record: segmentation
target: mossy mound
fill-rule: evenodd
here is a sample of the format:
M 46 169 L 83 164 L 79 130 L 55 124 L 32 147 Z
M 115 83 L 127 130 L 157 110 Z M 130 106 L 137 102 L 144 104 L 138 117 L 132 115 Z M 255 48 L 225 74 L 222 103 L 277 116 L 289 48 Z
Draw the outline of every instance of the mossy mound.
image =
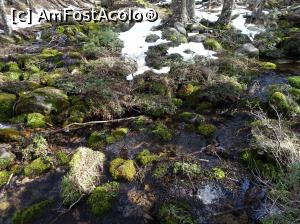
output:
M 274 92 L 270 98 L 269 103 L 270 101 L 270 104 L 275 106 L 277 110 L 279 110 L 281 112 L 288 112 L 290 108 L 290 106 L 287 98 L 283 93 L 279 92 Z
M 26 165 L 24 169 L 24 175 L 29 177 L 39 175 L 44 173 L 48 171 L 51 167 L 51 166 L 49 162 L 50 161 L 46 161 L 41 158 L 36 158 L 38 159 L 33 160 L 30 164 Z
M 198 126 L 197 129 L 197 133 L 198 133 L 206 137 L 210 137 L 214 135 L 217 129 L 214 125 L 210 124 L 202 124 Z
M 268 70 L 275 70 L 277 67 L 277 65 L 273 63 L 269 62 L 262 62 L 261 65 L 262 68 Z
M 10 173 L 7 171 L 0 171 L 0 187 L 4 186 L 7 182 L 10 176 Z
M 111 175 L 114 179 L 123 179 L 128 181 L 132 181 L 134 178 L 136 174 L 136 169 L 133 160 L 125 160 L 121 158 L 117 158 L 112 161 L 111 161 L 109 170 Z
M 300 89 L 300 76 L 291 76 L 293 77 L 289 77 L 288 80 L 289 84 L 293 87 L 297 89 Z
M 176 174 L 180 174 L 189 176 L 194 177 L 198 176 L 201 172 L 201 166 L 195 163 L 181 162 L 175 162 L 173 166 L 173 173 Z
M 40 113 L 46 115 L 52 113 L 59 113 L 61 112 L 69 106 L 68 97 L 68 96 L 61 91 L 61 90 L 50 87 L 44 87 L 35 90 L 29 93 L 21 95 L 20 99 L 16 106 L 16 110 L 17 114 L 30 113 Z
M 153 131 L 151 132 L 155 135 L 161 139 L 165 141 L 170 141 L 172 138 L 172 134 L 167 126 L 162 123 L 160 123 L 160 122 L 156 124 Z
M 221 44 L 216 40 L 212 38 L 207 38 L 206 40 L 205 38 L 204 44 L 203 42 L 205 48 L 211 50 L 221 50 L 223 48 Z
M 32 113 L 27 115 L 27 125 L 32 128 L 41 128 L 46 127 L 46 123 L 45 116 L 39 113 Z
M 48 200 L 46 200 L 33 205 L 27 208 L 21 210 L 14 213 L 12 219 L 12 224 L 29 224 L 33 222 L 34 220 L 35 219 L 39 217 L 47 206 L 52 202 Z
M 118 182 L 110 182 L 102 185 L 94 189 L 88 198 L 88 201 L 87 201 L 91 208 L 92 212 L 95 216 L 100 216 L 104 214 L 109 211 L 112 207 L 113 203 L 117 196 L 119 191 L 120 185 Z
M 0 93 L 0 121 L 7 121 L 12 117 L 13 113 L 13 106 L 16 99 L 16 96 L 12 94 L 4 93 Z
M 63 177 L 61 184 L 61 196 L 63 200 L 63 204 L 68 205 L 68 206 L 75 202 L 79 199 L 82 194 L 90 193 L 95 187 L 99 180 L 102 173 L 105 159 L 105 155 L 101 152 L 97 151 L 93 151 L 92 149 L 81 147 L 79 147 L 76 151 L 71 160 L 69 164 L 70 168 L 69 173 Z
M 159 156 L 152 154 L 149 150 L 145 149 L 139 153 L 138 154 L 136 158 L 139 163 L 144 166 L 148 165 L 158 160 Z
M 108 137 L 107 135 L 106 140 L 107 144 L 112 144 L 123 139 L 127 134 L 129 130 L 127 129 L 129 128 L 117 128 L 116 130 L 112 131 L 112 132 Z

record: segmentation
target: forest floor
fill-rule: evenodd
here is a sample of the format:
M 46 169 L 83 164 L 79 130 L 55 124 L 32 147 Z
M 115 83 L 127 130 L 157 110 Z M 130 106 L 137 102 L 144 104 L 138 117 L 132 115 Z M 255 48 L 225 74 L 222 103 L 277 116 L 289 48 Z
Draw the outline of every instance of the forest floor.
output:
M 126 23 L 72 23 L 40 24 L 22 29 L 16 26 L 12 38 L 1 35 L 0 70 L 0 223 L 208 223 L 299 223 L 300 153 L 299 135 L 300 131 L 300 50 L 300 24 L 290 16 L 299 13 L 293 11 L 285 17 L 277 16 L 277 23 L 274 28 L 271 8 L 264 12 L 266 22 L 250 21 L 251 12 L 244 5 L 238 5 L 233 12 L 232 26 L 219 28 L 215 23 L 222 8 L 218 4 L 210 10 L 205 10 L 204 3 L 196 1 L 196 19 L 193 23 L 166 25 L 170 11 L 170 2 L 117 2 L 115 9 L 133 7 L 141 11 L 151 7 L 158 11 L 160 17 L 156 22 Z M 55 0 L 49 9 L 60 7 Z

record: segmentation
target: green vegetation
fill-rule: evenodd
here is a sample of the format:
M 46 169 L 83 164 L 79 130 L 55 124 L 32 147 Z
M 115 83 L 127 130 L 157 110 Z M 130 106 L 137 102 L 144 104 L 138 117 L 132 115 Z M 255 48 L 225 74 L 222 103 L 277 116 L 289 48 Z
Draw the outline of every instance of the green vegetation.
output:
M 108 144 L 112 144 L 123 139 L 127 134 L 129 130 L 127 129 L 129 128 L 117 128 L 116 130 L 112 131 L 112 133 L 106 137 L 106 143 Z
M 117 158 L 112 161 L 111 161 L 109 170 L 111 175 L 114 179 L 123 179 L 127 181 L 132 181 L 134 178 L 136 174 L 136 169 L 133 160 L 125 160 L 121 158 Z
M 88 198 L 88 203 L 91 207 L 92 213 L 96 216 L 100 216 L 104 214 L 110 210 L 112 208 L 114 200 L 115 200 L 118 194 L 120 186 L 118 182 L 110 182 L 102 185 L 94 189 Z
M 269 62 L 264 62 L 262 63 L 261 64 L 262 68 L 269 70 L 275 70 L 277 67 L 277 65 L 273 63 Z
M 32 128 L 42 128 L 46 126 L 45 116 L 39 113 L 30 113 L 32 114 L 28 114 L 27 119 L 27 125 Z
M 48 200 L 46 200 L 41 202 L 40 202 L 29 207 L 16 212 L 14 214 L 12 218 L 12 223 L 15 224 L 28 224 L 32 223 L 35 219 L 39 217 L 47 206 L 52 202 Z
M 24 175 L 27 176 L 34 176 L 42 174 L 48 171 L 51 167 L 49 161 L 45 161 L 41 158 L 37 158 L 29 164 L 25 166 L 24 171 Z
M 297 89 L 300 89 L 300 76 L 293 76 L 288 78 L 288 83 L 293 87 Z
M 162 223 L 169 224 L 177 224 L 181 223 L 190 224 L 195 224 L 197 223 L 196 219 L 194 219 L 190 213 L 188 206 L 187 206 L 183 204 L 178 205 L 173 203 L 168 203 L 170 204 L 164 204 L 159 210 L 159 215 Z
M 12 117 L 13 113 L 13 106 L 16 99 L 16 96 L 12 94 L 4 93 L 0 93 L 0 121 L 7 121 Z
M 15 154 L 11 153 L 13 152 L 7 151 L 3 151 L 0 156 L 0 171 L 5 169 L 14 163 L 14 162 L 16 158 Z
M 209 49 L 210 50 L 220 50 L 222 49 L 222 45 L 216 40 L 212 38 L 208 38 L 204 41 L 203 45 L 204 43 L 205 48 Z
M 56 156 L 60 165 L 64 165 L 68 164 L 69 160 L 68 156 L 65 152 L 61 151 L 60 151 L 56 153 Z
M 288 112 L 290 108 L 290 106 L 287 98 L 283 93 L 279 92 L 275 92 L 275 94 L 274 92 L 270 98 L 270 102 L 272 106 L 273 104 L 277 110 L 278 109 L 281 112 Z
M 172 138 L 172 134 L 167 126 L 160 122 L 156 124 L 153 131 L 152 131 L 154 135 L 155 135 L 161 139 L 165 141 L 170 141 Z
M 168 170 L 168 166 L 164 164 L 160 165 L 154 169 L 153 173 L 153 177 L 159 179 L 157 178 L 161 178 L 167 174 Z
M 197 129 L 197 133 L 198 133 L 204 136 L 205 137 L 210 137 L 214 135 L 217 129 L 214 125 L 210 124 L 202 124 L 198 126 Z
M 224 170 L 220 168 L 216 167 L 212 169 L 214 177 L 215 178 L 220 180 L 225 178 L 226 174 Z
M 4 186 L 8 181 L 10 176 L 10 173 L 7 171 L 0 171 L 0 187 Z
M 159 159 L 159 156 L 152 154 L 149 150 L 145 149 L 139 153 L 138 154 L 136 158 L 139 163 L 144 166 L 148 165 Z
M 191 176 L 198 176 L 201 172 L 201 166 L 195 163 L 179 162 L 175 162 L 174 166 L 173 167 L 173 173 L 176 174 L 181 174 Z

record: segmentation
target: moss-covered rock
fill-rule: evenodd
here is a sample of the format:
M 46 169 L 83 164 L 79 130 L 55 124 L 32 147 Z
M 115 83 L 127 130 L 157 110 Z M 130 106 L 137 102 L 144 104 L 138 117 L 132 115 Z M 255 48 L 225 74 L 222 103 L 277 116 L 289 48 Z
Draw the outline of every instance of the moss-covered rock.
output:
M 20 69 L 17 63 L 15 62 L 10 61 L 10 63 L 9 61 L 6 65 L 9 72 L 20 72 Z
M 0 187 L 4 186 L 7 182 L 10 176 L 10 173 L 7 171 L 0 171 Z
M 269 62 L 262 62 L 261 65 L 261 67 L 267 70 L 275 70 L 277 67 L 277 65 L 273 63 Z
M 157 41 L 157 40 L 161 38 L 157 35 L 155 34 L 150 34 L 146 37 L 145 41 L 149 43 L 153 43 Z
M 97 151 L 93 151 L 92 149 L 81 147 L 79 147 L 76 151 L 71 160 L 69 164 L 70 168 L 69 172 L 63 179 L 61 183 L 61 195 L 64 205 L 70 205 L 75 202 L 79 199 L 81 195 L 89 193 L 94 190 L 95 186 L 98 182 L 102 173 L 105 159 L 105 155 L 101 152 Z
M 39 113 L 32 113 L 27 115 L 27 125 L 32 128 L 41 128 L 46 127 L 46 123 L 45 116 Z
M 2 148 L 0 145 L 0 170 L 4 170 L 5 169 L 9 166 L 12 165 L 16 158 L 15 154 L 14 154 L 4 147 Z
M 106 140 L 107 144 L 112 144 L 123 139 L 127 134 L 129 130 L 127 129 L 129 128 L 117 128 L 116 130 L 112 131 L 112 133 L 106 137 Z
M 217 129 L 214 125 L 210 124 L 202 124 L 198 126 L 197 129 L 197 133 L 198 133 L 206 137 L 210 137 L 214 135 Z
M 17 141 L 21 140 L 22 137 L 20 132 L 13 128 L 6 128 L 4 129 L 0 129 L 0 140 L 4 142 Z
M 166 39 L 175 43 L 175 44 L 186 43 L 187 43 L 187 39 L 186 36 L 177 31 L 175 28 L 169 28 L 162 31 L 162 37 Z
M 205 38 L 204 44 L 203 42 L 205 48 L 211 50 L 220 50 L 222 49 L 222 45 L 216 40 L 212 38 L 207 38 L 206 40 Z
M 190 83 L 188 84 L 186 84 L 181 87 L 178 92 L 179 96 L 182 97 L 187 97 L 189 96 L 197 90 L 199 89 L 192 84 Z
M 7 121 L 12 117 L 13 113 L 13 106 L 15 102 L 16 98 L 16 96 L 12 94 L 2 93 L 0 93 L 0 121 Z
M 111 161 L 109 170 L 111 175 L 114 179 L 123 179 L 128 181 L 132 181 L 134 178 L 136 174 L 136 169 L 133 160 L 125 160 L 121 158 L 117 158 L 112 161 Z
M 20 99 L 16 106 L 16 110 L 17 114 L 30 113 L 40 113 L 46 115 L 52 113 L 59 113 L 61 112 L 69 106 L 68 97 L 61 90 L 50 87 L 44 87 L 35 90 L 29 93 L 21 95 Z
M 100 216 L 104 214 L 109 211 L 112 207 L 115 200 L 117 196 L 119 191 L 120 185 L 118 182 L 110 182 L 102 185 L 94 189 L 88 198 L 88 201 L 87 201 L 91 208 L 92 213 L 96 216 Z
M 291 76 L 293 77 L 289 77 L 288 80 L 289 84 L 293 87 L 297 89 L 300 89 L 300 76 Z
M 148 165 L 159 159 L 159 156 L 152 154 L 149 150 L 145 149 L 139 153 L 138 154 L 136 158 L 139 163 L 144 166 Z
M 170 141 L 172 138 L 172 134 L 167 126 L 160 122 L 156 124 L 153 131 L 151 132 L 155 135 L 161 139 L 165 141 Z
M 199 103 L 196 108 L 196 111 L 201 114 L 205 114 L 211 112 L 211 111 L 213 108 L 213 104 L 210 102 L 204 101 L 200 103 Z
M 33 205 L 27 208 L 17 211 L 13 214 L 12 220 L 12 224 L 27 224 L 31 223 L 37 218 L 41 215 L 44 210 L 51 202 L 52 201 L 46 200 Z
M 47 161 L 41 158 L 36 158 L 38 159 L 33 160 L 30 164 L 26 165 L 24 169 L 24 175 L 30 177 L 42 174 L 46 172 L 51 168 L 51 164 Z
M 269 102 L 270 102 L 271 105 L 275 106 L 275 108 L 281 112 L 288 112 L 290 108 L 290 106 L 287 98 L 283 93 L 279 92 L 274 92 L 270 98 Z

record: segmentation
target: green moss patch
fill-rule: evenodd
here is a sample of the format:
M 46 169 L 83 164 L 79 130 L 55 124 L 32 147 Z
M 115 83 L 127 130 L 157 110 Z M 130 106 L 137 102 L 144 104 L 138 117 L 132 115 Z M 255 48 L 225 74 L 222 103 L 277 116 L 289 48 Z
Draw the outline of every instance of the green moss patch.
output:
M 39 113 L 32 113 L 27 115 L 27 125 L 32 128 L 41 128 L 46 127 L 46 123 L 45 116 Z
M 107 144 L 112 144 L 123 139 L 127 134 L 129 130 L 127 129 L 129 128 L 117 128 L 116 130 L 112 131 L 112 132 L 108 137 L 107 135 L 106 140 Z
M 10 176 L 10 173 L 7 171 L 0 171 L 0 187 L 4 186 L 7 182 Z
M 167 126 L 162 123 L 161 124 L 160 122 L 156 124 L 154 130 L 152 131 L 154 135 L 155 135 L 161 139 L 165 141 L 170 141 L 172 138 L 172 134 Z
M 13 113 L 13 106 L 16 99 L 16 96 L 12 94 L 4 93 L 0 93 L 0 121 L 7 121 L 12 117 Z
M 26 165 L 24 169 L 24 175 L 27 176 L 33 176 L 42 174 L 48 171 L 51 167 L 50 163 L 48 161 L 44 161 L 42 158 L 38 158 L 34 160 L 30 163 L 31 164 Z
M 110 182 L 102 185 L 96 188 L 92 192 L 88 198 L 88 201 L 87 201 L 91 208 L 92 212 L 95 216 L 100 216 L 104 214 L 109 211 L 112 207 L 113 203 L 115 200 L 117 196 L 119 191 L 120 185 L 118 182 Z
M 197 129 L 197 133 L 198 133 L 204 136 L 205 137 L 210 137 L 214 135 L 217 129 L 214 125 L 210 124 L 202 124 L 198 126 Z
M 300 89 L 300 76 L 293 76 L 288 78 L 288 82 L 291 86 L 295 88 Z
M 148 165 L 158 160 L 159 156 L 153 154 L 148 150 L 146 149 L 144 150 L 139 153 L 138 154 L 136 158 L 139 163 L 144 166 Z
M 32 223 L 35 219 L 39 217 L 47 206 L 52 202 L 48 200 L 46 200 L 33 205 L 29 207 L 19 211 L 15 212 L 12 219 L 12 223 L 15 224 L 28 224 Z
M 128 181 L 132 181 L 134 178 L 136 174 L 136 169 L 133 160 L 125 160 L 121 158 L 117 158 L 112 161 L 111 161 L 109 170 L 111 175 L 114 179 L 123 179 Z

